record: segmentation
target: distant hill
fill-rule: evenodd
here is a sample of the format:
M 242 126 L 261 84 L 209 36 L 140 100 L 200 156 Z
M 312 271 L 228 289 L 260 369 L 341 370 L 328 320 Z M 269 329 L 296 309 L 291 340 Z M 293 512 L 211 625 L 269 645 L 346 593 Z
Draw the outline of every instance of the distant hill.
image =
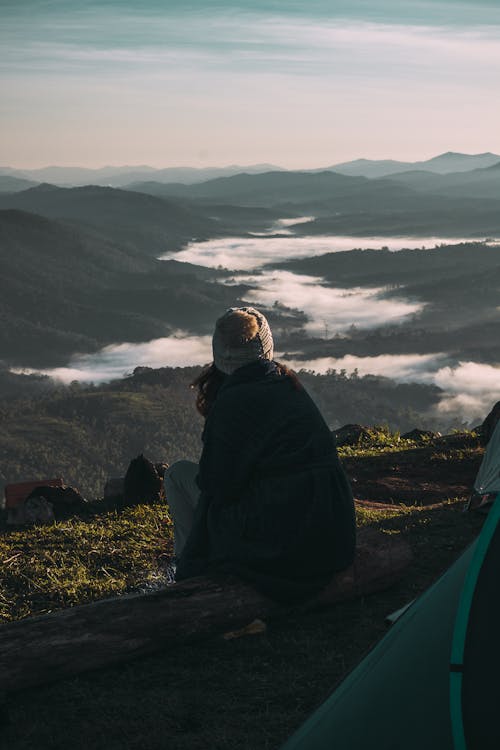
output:
M 266 162 L 250 165 L 242 165 L 234 164 L 222 167 L 177 167 L 155 168 L 148 165 L 136 165 L 106 166 L 94 169 L 81 167 L 64 167 L 55 165 L 36 169 L 17 169 L 7 166 L 0 166 L 0 176 L 9 176 L 27 180 L 37 183 L 47 182 L 61 187 L 78 187 L 88 185 L 95 185 L 111 187 L 122 187 L 151 181 L 165 184 L 178 183 L 188 185 L 195 184 L 222 177 L 228 177 L 239 174 L 263 174 L 269 172 L 294 172 Z M 474 155 L 451 152 L 447 152 L 427 160 L 412 162 L 387 159 L 381 160 L 374 160 L 362 158 L 318 169 L 304 169 L 299 171 L 314 173 L 326 171 L 333 171 L 349 176 L 360 176 L 370 178 L 376 178 L 407 171 L 422 170 L 442 174 L 488 167 L 500 161 L 500 156 L 489 152 Z
M 410 202 L 414 192 L 410 189 L 403 189 L 398 185 L 392 185 L 386 181 L 372 181 L 359 177 L 351 177 L 328 171 L 316 172 L 294 171 L 280 171 L 254 175 L 248 174 L 239 174 L 229 177 L 223 177 L 193 185 L 173 184 L 160 186 L 155 183 L 153 188 L 151 183 L 129 186 L 138 191 L 154 189 L 156 194 L 166 197 L 226 203 L 241 206 L 256 206 L 309 207 L 313 206 L 329 208 L 335 200 L 335 208 L 353 208 L 358 210 L 364 206 Z
M 424 192 L 432 192 L 452 197 L 467 196 L 478 198 L 492 198 L 500 200 L 500 161 L 490 167 L 475 169 L 465 172 L 455 172 L 447 174 L 435 174 L 424 171 L 410 171 L 390 176 L 390 180 L 395 180 L 413 189 Z
M 349 176 L 360 176 L 368 178 L 374 178 L 383 177 L 390 174 L 395 174 L 402 171 L 407 171 L 412 169 L 414 165 L 412 162 L 403 162 L 392 160 L 373 160 L 361 158 L 351 161 L 337 164 L 327 167 L 326 169 Z
M 216 235 L 220 226 L 214 221 L 177 202 L 163 200 L 146 194 L 96 186 L 89 186 L 78 188 L 62 188 L 42 183 L 35 188 L 9 195 L 0 195 L 0 209 L 17 209 L 39 214 L 48 218 L 74 221 L 104 233 L 112 240 L 136 249 L 154 257 L 165 251 L 178 248 L 181 244 L 194 237 Z
M 125 166 L 111 167 L 107 166 L 95 169 L 80 167 L 64 167 L 55 165 L 36 169 L 28 169 L 18 170 L 8 167 L 0 167 L 0 174 L 9 174 L 13 176 L 20 176 L 39 182 L 46 182 L 66 186 L 75 186 L 93 184 L 101 184 L 106 185 L 113 179 L 119 180 L 121 175 L 139 175 L 143 178 L 156 170 L 146 165 L 136 166 Z M 131 178 L 126 178 L 128 182 Z
M 94 186 L 63 188 L 44 183 L 24 191 L 0 195 L 0 209 L 19 209 L 54 219 L 75 222 L 89 230 L 96 231 L 114 242 L 153 257 L 178 249 L 192 239 L 206 239 L 268 228 L 278 218 L 304 214 L 318 217 L 316 222 L 302 225 L 295 231 L 301 234 L 335 233 L 352 234 L 410 234 L 445 233 L 449 236 L 491 236 L 500 232 L 500 200 L 496 189 L 500 168 L 491 168 L 450 175 L 438 175 L 427 172 L 411 172 L 380 179 L 347 176 L 327 171 L 322 172 L 282 171 L 259 174 L 239 174 L 190 185 L 151 182 L 134 184 L 133 190 Z M 481 182 L 482 192 L 476 188 Z
M 91 184 L 103 186 L 120 187 L 131 183 L 153 179 L 160 182 L 179 182 L 189 184 L 203 181 L 221 176 L 227 176 L 241 172 L 258 173 L 282 169 L 270 164 L 257 164 L 247 166 L 231 165 L 224 167 L 207 167 L 203 168 L 189 167 L 171 167 L 159 169 L 145 165 L 135 166 L 120 166 L 116 167 L 108 166 L 96 169 L 77 167 L 70 167 L 50 166 L 38 169 L 29 170 L 18 170 L 8 167 L 0 167 L 0 175 L 8 175 L 31 180 L 37 183 L 48 182 L 59 186 L 70 187 L 82 186 Z
M 328 168 L 342 174 L 354 176 L 364 176 L 370 178 L 377 178 L 409 171 L 422 170 L 439 174 L 445 174 L 455 172 L 464 172 L 480 168 L 488 167 L 500 162 L 500 156 L 489 152 L 475 155 L 464 154 L 451 152 L 446 152 L 428 160 L 413 162 L 403 162 L 391 160 L 379 160 L 359 159 L 334 165 Z
M 167 335 L 173 327 L 204 334 L 211 331 L 212 322 L 223 309 L 232 305 L 238 297 L 238 287 L 226 287 L 211 280 L 205 272 L 198 277 L 194 266 L 187 268 L 182 264 L 158 261 L 129 246 L 118 244 L 96 231 L 16 210 L 0 210 L 0 358 L 11 364 L 37 367 L 65 364 L 72 353 L 94 351 L 107 344 L 125 341 L 142 341 Z
M 465 172 L 474 169 L 492 166 L 500 162 L 500 155 L 489 152 L 474 155 L 450 152 L 447 152 L 425 161 L 417 162 L 413 165 L 418 169 L 426 169 L 433 172 L 444 174 L 455 172 Z
M 421 193 L 421 197 L 415 190 L 413 205 L 401 203 L 392 207 L 388 205 L 358 210 L 353 207 L 351 211 L 327 212 L 316 211 L 316 218 L 311 222 L 294 225 L 294 234 L 303 236 L 326 235 L 342 235 L 367 238 L 379 236 L 394 237 L 443 237 L 480 239 L 500 237 L 500 200 L 482 198 L 458 197 L 454 198 L 433 193 Z
M 0 174 L 0 193 L 7 193 L 23 191 L 37 185 L 37 182 L 9 175 Z
M 156 170 L 152 176 L 155 182 L 193 184 L 202 182 L 220 177 L 228 177 L 239 173 L 258 174 L 273 171 L 286 171 L 281 168 L 271 164 L 257 164 L 247 166 L 235 165 L 231 165 L 227 167 L 210 167 L 204 168 L 182 167 L 168 168 Z M 126 185 L 123 181 L 122 185 Z
M 0 468 L 0 497 L 3 482 L 23 481 L 28 477 L 61 475 L 89 497 L 101 497 L 107 477 L 124 475 L 131 458 L 142 452 L 153 461 L 173 462 L 180 458 L 199 459 L 202 421 L 194 406 L 194 395 L 189 385 L 200 372 L 200 368 L 186 368 L 140 368 L 130 377 L 97 386 L 56 387 L 38 377 L 14 376 L 0 369 L 0 389 L 10 391 L 0 410 L 0 434 L 2 450 L 2 464 Z M 439 398 L 440 390 L 434 386 L 413 384 L 398 384 L 386 378 L 367 377 L 349 378 L 335 373 L 319 376 L 303 373 L 301 379 L 314 398 L 331 427 L 357 420 L 388 424 L 402 431 L 413 428 L 416 424 L 435 425 L 432 410 Z
M 97 338 L 107 338 L 114 328 L 117 336 L 124 323 L 113 319 L 113 315 L 106 316 L 99 324 L 96 319 L 102 312 L 102 305 L 96 299 L 111 281 L 114 267 L 119 266 L 125 271 L 145 271 L 144 263 L 134 259 L 105 239 L 90 235 L 39 216 L 19 211 L 0 211 L 0 309 L 3 323 L 0 329 L 0 350 L 4 359 L 27 364 L 31 362 L 48 361 L 68 352 L 94 350 L 97 346 Z M 46 350 L 51 350 L 51 356 L 47 356 Z
M 415 353 L 426 354 L 433 352 L 451 357 L 456 361 L 485 362 L 495 366 L 500 360 L 500 342 L 497 333 L 500 322 L 500 310 L 498 306 L 498 290 L 500 286 L 500 265 L 498 248 L 480 243 L 463 243 L 430 249 L 410 249 L 397 251 L 364 249 L 329 253 L 319 256 L 273 264 L 273 268 L 282 268 L 296 273 L 320 277 L 331 286 L 348 290 L 356 286 L 384 289 L 383 298 L 389 301 L 400 298 L 417 300 L 425 305 L 418 315 L 391 326 L 353 332 L 347 337 L 338 337 L 332 340 L 312 341 L 300 347 L 307 358 L 326 356 L 337 357 L 353 354 L 361 357 L 377 356 L 382 353 L 401 354 Z M 478 380 L 478 390 L 489 387 Z
M 224 202 L 217 200 L 213 201 L 190 197 L 190 187 L 177 182 L 174 188 L 164 183 L 151 181 L 128 185 L 122 189 L 146 194 L 167 200 L 173 200 L 185 208 L 190 209 L 200 218 L 207 218 L 211 225 L 217 224 L 217 235 L 223 235 L 228 233 L 241 235 L 251 231 L 266 231 L 277 219 L 295 216 L 297 212 L 296 208 L 287 209 L 281 206 L 242 205 L 238 203 Z
M 398 175 L 380 179 L 349 176 L 327 171 L 319 172 L 271 172 L 259 175 L 241 174 L 226 178 L 221 178 L 194 185 L 146 183 L 133 186 L 135 190 L 155 193 L 171 200 L 189 201 L 195 210 L 213 218 L 218 216 L 220 203 L 241 208 L 265 208 L 283 216 L 314 215 L 316 220 L 296 226 L 295 234 L 400 235 L 415 236 L 433 234 L 448 236 L 482 237 L 495 236 L 500 232 L 500 200 L 469 197 L 445 192 L 441 196 L 419 184 L 402 184 Z M 424 182 L 428 174 L 429 182 L 443 180 L 444 176 L 421 172 Z M 230 211 L 226 211 L 222 224 L 230 215 Z M 498 198 L 492 189 L 490 198 Z

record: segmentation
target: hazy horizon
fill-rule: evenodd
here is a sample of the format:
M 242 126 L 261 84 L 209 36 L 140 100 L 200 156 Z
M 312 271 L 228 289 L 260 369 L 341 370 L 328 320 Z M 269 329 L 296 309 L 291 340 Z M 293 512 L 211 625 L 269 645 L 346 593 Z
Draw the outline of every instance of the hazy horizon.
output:
M 152 173 L 166 169 L 191 169 L 202 170 L 227 169 L 236 167 L 247 168 L 259 166 L 267 166 L 288 171 L 305 171 L 331 167 L 339 164 L 362 160 L 371 161 L 420 162 L 427 161 L 451 152 L 447 151 L 422 155 L 410 160 L 402 157 L 391 155 L 368 156 L 364 154 L 355 156 L 337 161 L 330 160 L 324 163 L 312 164 L 304 164 L 300 166 L 291 167 L 276 163 L 255 162 L 247 162 L 243 159 L 229 163 L 215 163 L 209 164 L 181 162 L 155 165 L 142 163 L 133 164 L 127 163 L 118 163 L 114 164 L 101 162 L 94 164 L 90 163 L 84 164 L 69 161 L 68 163 L 45 163 L 26 165 L 19 165 L 12 163 L 0 164 L 0 169 L 10 169 L 29 172 L 47 169 L 85 169 L 93 171 L 112 169 L 129 170 L 151 169 Z M 452 152 L 466 156 L 479 156 L 489 153 L 496 153 L 485 149 L 476 153 L 468 153 L 464 151 Z
M 423 154 L 410 160 L 402 156 L 386 155 L 369 156 L 365 154 L 357 155 L 337 161 L 329 161 L 319 164 L 304 164 L 299 167 L 291 167 L 276 163 L 272 163 L 240 160 L 224 163 L 189 163 L 183 162 L 175 163 L 171 162 L 154 165 L 150 163 L 137 163 L 133 164 L 125 162 L 112 164 L 105 162 L 84 164 L 73 161 L 66 163 L 43 163 L 27 165 L 19 165 L 11 163 L 0 164 L 0 169 L 13 169 L 21 171 L 35 171 L 54 168 L 99 170 L 114 169 L 123 169 L 137 170 L 143 168 L 155 170 L 172 169 L 227 169 L 235 167 L 248 167 L 263 166 L 276 167 L 286 170 L 305 170 L 330 167 L 341 163 L 361 160 L 374 161 L 418 162 L 427 161 L 451 152 L 447 150 L 437 153 Z M 470 153 L 463 151 L 454 151 L 454 153 L 466 156 L 478 156 L 495 152 L 489 149 L 484 149 L 475 153 Z

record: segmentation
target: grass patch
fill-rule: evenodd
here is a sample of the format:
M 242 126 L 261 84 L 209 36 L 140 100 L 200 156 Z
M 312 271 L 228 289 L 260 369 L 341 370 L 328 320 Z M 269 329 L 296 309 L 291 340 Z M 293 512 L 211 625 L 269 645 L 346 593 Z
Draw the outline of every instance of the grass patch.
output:
M 0 533 L 0 621 L 9 621 L 32 615 L 44 614 L 65 607 L 85 603 L 108 596 L 124 593 L 141 587 L 146 588 L 165 582 L 161 564 L 161 558 L 172 553 L 172 527 L 166 504 L 142 505 L 119 512 L 111 512 L 95 516 L 89 520 L 73 519 L 47 526 L 38 526 L 16 531 Z

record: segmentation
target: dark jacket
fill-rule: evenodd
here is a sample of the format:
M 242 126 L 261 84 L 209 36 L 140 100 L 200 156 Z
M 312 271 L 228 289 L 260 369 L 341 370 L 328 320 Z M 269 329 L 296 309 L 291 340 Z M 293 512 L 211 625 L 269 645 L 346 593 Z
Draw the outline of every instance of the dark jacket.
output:
M 238 369 L 225 380 L 207 417 L 203 437 L 203 447 L 197 481 L 201 492 L 192 530 L 177 566 L 177 580 L 217 570 L 233 573 L 252 583 L 264 593 L 278 600 L 296 601 L 316 593 L 328 582 L 334 572 L 348 567 L 353 560 L 355 544 L 354 506 L 350 487 L 339 461 L 332 435 L 316 406 L 303 388 L 298 389 L 291 378 L 280 374 L 274 362 L 259 361 Z

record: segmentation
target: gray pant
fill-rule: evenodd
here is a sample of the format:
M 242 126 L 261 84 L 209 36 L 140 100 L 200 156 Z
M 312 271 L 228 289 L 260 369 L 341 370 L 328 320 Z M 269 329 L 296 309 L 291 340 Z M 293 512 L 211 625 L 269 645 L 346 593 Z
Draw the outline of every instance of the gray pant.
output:
M 179 460 L 169 467 L 165 473 L 164 482 L 166 499 L 174 525 L 174 554 L 177 558 L 181 554 L 192 526 L 194 513 L 199 499 L 200 492 L 195 480 L 198 473 L 199 467 L 197 463 L 186 460 Z

